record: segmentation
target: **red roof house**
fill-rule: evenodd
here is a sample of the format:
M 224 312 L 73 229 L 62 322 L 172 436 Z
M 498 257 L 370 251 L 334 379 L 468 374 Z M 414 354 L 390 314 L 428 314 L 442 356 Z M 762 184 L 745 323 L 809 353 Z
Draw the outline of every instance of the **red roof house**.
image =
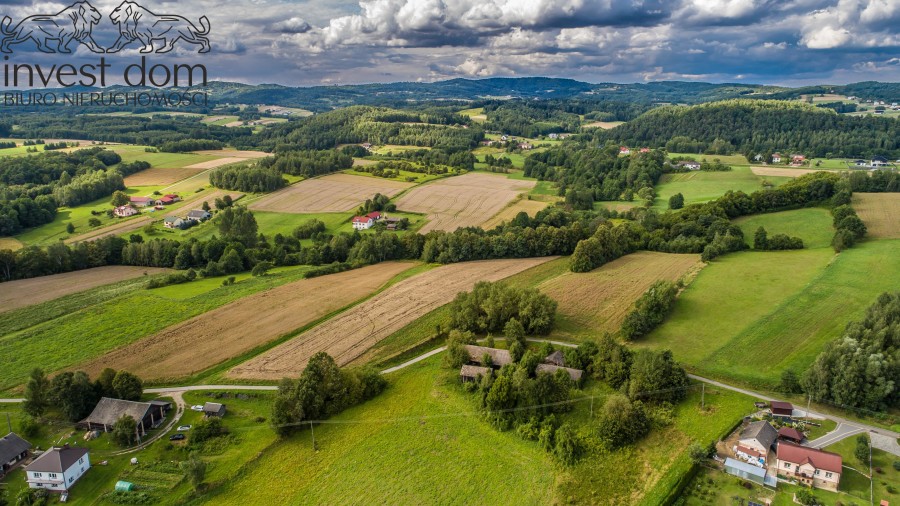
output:
M 365 216 L 375 221 L 381 220 L 383 216 L 381 212 L 372 212 L 368 214 Z
M 776 401 L 772 401 L 770 404 L 772 414 L 776 416 L 792 416 L 793 411 L 793 407 L 791 403 L 785 402 Z
M 777 445 L 777 467 L 778 473 L 797 480 L 804 485 L 830 490 L 837 490 L 842 472 L 842 457 L 838 454 L 801 446 L 782 441 Z

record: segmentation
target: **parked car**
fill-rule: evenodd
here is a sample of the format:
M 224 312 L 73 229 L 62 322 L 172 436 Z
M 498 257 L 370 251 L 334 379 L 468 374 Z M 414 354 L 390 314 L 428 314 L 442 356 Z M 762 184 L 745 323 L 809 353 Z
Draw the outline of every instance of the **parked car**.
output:
M 178 441 L 186 439 L 186 435 L 179 433 L 170 436 L 169 440 L 172 441 Z
M 191 405 L 191 410 L 196 411 L 203 411 L 203 405 L 193 405 L 192 407 Z
M 189 431 L 192 427 L 192 425 L 184 425 L 177 427 L 176 431 Z

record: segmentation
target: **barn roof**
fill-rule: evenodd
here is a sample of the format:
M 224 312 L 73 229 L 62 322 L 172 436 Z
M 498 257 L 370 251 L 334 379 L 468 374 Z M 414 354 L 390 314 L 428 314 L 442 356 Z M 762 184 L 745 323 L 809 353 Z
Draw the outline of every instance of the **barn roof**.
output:
M 11 432 L 0 439 L 0 463 L 7 463 L 31 448 L 31 444 L 13 432 Z
M 138 424 L 146 416 L 151 407 L 150 403 L 123 400 L 104 397 L 98 403 L 90 415 L 81 422 L 83 424 L 94 424 L 110 426 L 114 425 L 118 419 L 125 415 L 131 416 Z
M 792 414 L 793 410 L 793 406 L 791 403 L 778 401 L 773 401 L 769 404 L 773 413 L 782 414 Z
M 464 347 L 468 353 L 472 362 L 481 363 L 484 355 L 489 355 L 493 366 L 501 367 L 513 363 L 512 358 L 508 350 L 497 349 L 471 345 L 465 345 Z
M 486 367 L 476 366 L 467 364 L 463 365 L 460 371 L 460 376 L 470 378 L 475 378 L 479 376 L 486 376 L 490 373 L 491 369 Z
M 561 351 L 557 350 L 547 356 L 544 360 L 545 363 L 551 364 L 559 366 L 565 366 L 565 359 L 564 355 Z
M 543 372 L 553 374 L 558 370 L 562 370 L 566 371 L 572 380 L 576 382 L 580 381 L 583 375 L 583 371 L 581 370 L 564 367 L 557 366 L 552 364 L 538 364 L 536 368 L 536 372 L 539 373 Z
M 777 438 L 778 433 L 776 431 L 766 420 L 749 423 L 741 432 L 739 438 L 740 441 L 751 439 L 757 440 L 763 447 L 768 448 L 774 443 Z
M 796 440 L 798 442 L 803 440 L 804 436 L 801 432 L 794 428 L 790 427 L 783 427 L 778 430 L 778 436 Z

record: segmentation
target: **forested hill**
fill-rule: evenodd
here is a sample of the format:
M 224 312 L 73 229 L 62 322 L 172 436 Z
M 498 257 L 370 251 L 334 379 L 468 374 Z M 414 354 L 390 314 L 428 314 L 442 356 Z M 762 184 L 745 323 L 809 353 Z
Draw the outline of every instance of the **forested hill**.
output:
M 731 100 L 693 106 L 667 106 L 654 109 L 629 122 L 611 130 L 596 132 L 593 140 L 601 143 L 611 140 L 623 145 L 634 146 L 666 147 L 673 152 L 711 152 L 726 154 L 736 151 L 749 155 L 785 151 L 820 157 L 865 157 L 878 154 L 900 159 L 900 120 L 884 117 L 856 117 L 838 114 L 828 109 L 818 108 L 798 102 L 746 100 Z

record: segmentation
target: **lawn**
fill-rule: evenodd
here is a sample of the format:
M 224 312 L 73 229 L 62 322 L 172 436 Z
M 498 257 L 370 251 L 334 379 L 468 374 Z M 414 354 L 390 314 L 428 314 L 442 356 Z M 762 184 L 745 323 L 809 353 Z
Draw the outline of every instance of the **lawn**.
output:
M 191 153 L 180 153 L 146 152 L 147 146 L 120 145 L 109 148 L 119 154 L 124 162 L 128 163 L 136 161 L 145 161 L 149 163 L 155 168 L 180 168 L 200 163 L 214 160 L 221 157 L 210 155 L 203 155 Z
M 880 293 L 900 287 L 900 256 L 896 256 L 899 240 L 866 241 L 836 256 L 827 248 L 786 252 L 745 252 L 730 254 L 717 259 L 704 269 L 678 300 L 670 317 L 638 345 L 672 350 L 677 358 L 697 373 L 765 388 L 773 387 L 784 370 L 804 371 L 828 342 L 839 337 L 848 322 L 859 318 Z
M 309 266 L 275 271 L 271 276 L 259 277 L 241 276 L 241 281 L 231 286 L 221 286 L 222 278 L 198 281 L 196 285 L 179 285 L 180 288 L 166 288 L 161 291 L 143 289 L 143 283 L 127 282 L 61 298 L 4 315 L 4 321 L 16 322 L 13 331 L 0 334 L 0 353 L 5 359 L 4 366 L 0 371 L 0 391 L 22 384 L 31 368 L 40 366 L 49 372 L 77 365 L 118 347 L 154 333 L 166 327 L 218 307 L 242 297 L 300 279 Z M 187 298 L 168 296 L 173 292 L 195 293 Z
M 832 228 L 832 218 L 828 209 L 820 208 L 807 208 L 795 210 L 747 216 L 736 219 L 734 223 L 741 227 L 747 244 L 752 247 L 755 231 L 761 226 L 765 228 L 769 237 L 778 234 L 782 234 L 803 239 L 805 248 L 813 248 L 830 247 L 831 242 L 834 232 Z
M 746 165 L 750 165 L 750 163 L 745 156 L 739 154 L 733 155 L 712 155 L 700 154 L 678 153 L 669 153 L 669 158 L 689 158 L 698 161 L 706 160 L 711 162 L 716 159 L 719 159 L 724 164 L 733 166 Z
M 762 189 L 762 178 L 754 175 L 748 166 L 736 166 L 730 171 L 719 172 L 693 171 L 685 173 L 664 174 L 655 188 L 657 196 L 654 202 L 653 208 L 659 210 L 668 209 L 668 202 L 670 197 L 677 193 L 683 194 L 686 204 L 701 203 L 715 199 L 723 195 L 729 190 L 738 191 L 743 191 L 748 194 Z
M 422 183 L 449 176 L 445 174 L 429 174 L 400 170 L 399 173 L 400 173 L 399 177 L 393 178 L 383 178 L 385 179 L 404 182 Z M 350 168 L 352 169 L 343 170 L 344 173 L 357 176 L 372 177 L 379 177 L 367 172 Z M 384 161 L 389 165 L 390 165 L 390 161 Z M 414 179 L 411 182 L 410 179 Z

